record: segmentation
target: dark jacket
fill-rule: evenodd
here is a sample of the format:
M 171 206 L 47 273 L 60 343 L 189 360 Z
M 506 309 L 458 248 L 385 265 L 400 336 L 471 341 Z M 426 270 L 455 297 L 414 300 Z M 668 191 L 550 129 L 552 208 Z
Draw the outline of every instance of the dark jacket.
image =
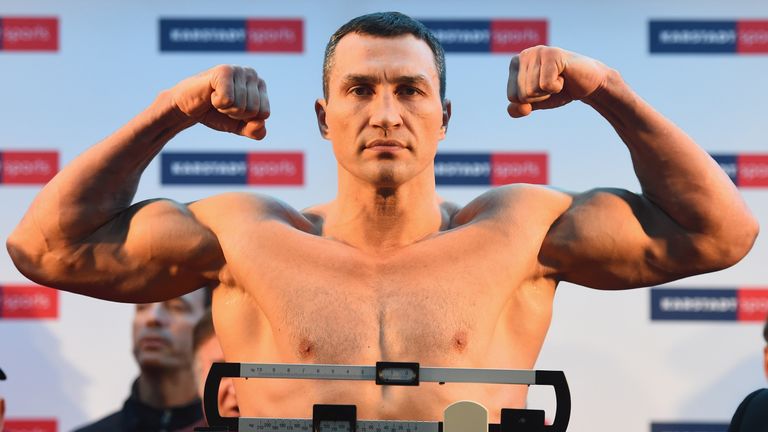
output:
M 768 431 L 768 387 L 754 392 L 747 396 L 741 403 L 734 414 L 729 427 L 728 432 L 764 432 Z
M 124 404 L 121 410 L 91 424 L 77 429 L 72 432 L 99 432 L 103 431 L 126 432 L 180 432 L 192 431 L 194 427 L 205 426 L 201 402 L 197 400 L 185 406 L 162 409 L 153 408 L 141 402 L 138 396 L 138 379 L 132 385 L 131 394 Z

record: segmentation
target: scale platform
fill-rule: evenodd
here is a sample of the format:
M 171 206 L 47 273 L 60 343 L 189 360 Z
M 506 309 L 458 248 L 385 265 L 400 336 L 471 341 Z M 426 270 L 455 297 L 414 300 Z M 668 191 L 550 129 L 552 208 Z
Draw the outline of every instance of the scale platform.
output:
M 569 388 L 563 371 L 421 367 L 418 363 L 392 362 L 377 362 L 375 366 L 299 364 L 223 363 L 214 363 L 206 379 L 203 402 L 205 412 L 209 427 L 195 429 L 195 431 L 266 432 L 565 432 L 570 418 L 571 404 Z M 263 378 L 373 381 L 378 385 L 401 386 L 418 386 L 421 382 L 454 383 L 476 383 L 522 385 L 545 385 L 554 387 L 556 402 L 556 411 L 553 424 L 544 425 L 544 410 L 501 409 L 500 423 L 487 423 L 487 410 L 483 424 L 478 425 L 476 419 L 471 431 L 460 420 L 479 417 L 486 408 L 469 401 L 458 402 L 447 408 L 444 421 L 422 421 L 357 419 L 355 405 L 314 405 L 311 418 L 222 417 L 218 411 L 217 394 L 222 378 Z

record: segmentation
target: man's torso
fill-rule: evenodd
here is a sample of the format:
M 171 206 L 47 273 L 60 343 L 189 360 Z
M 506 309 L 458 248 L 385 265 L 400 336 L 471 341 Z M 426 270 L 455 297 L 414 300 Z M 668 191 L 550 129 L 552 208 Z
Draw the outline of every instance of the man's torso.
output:
M 317 227 L 291 217 L 249 216 L 248 204 L 239 209 L 235 224 L 211 224 L 227 261 L 214 296 L 214 321 L 227 361 L 371 365 L 378 361 L 418 361 L 422 366 L 532 369 L 549 326 L 555 281 L 541 276 L 538 254 L 547 231 L 560 211 L 540 202 L 552 198 L 551 192 L 523 187 L 456 213 L 448 229 L 384 256 L 367 254 L 340 242 L 307 231 Z M 499 408 L 524 406 L 526 386 L 445 384 L 423 384 L 418 387 L 385 387 L 366 382 L 275 380 L 237 380 L 237 396 L 242 416 L 285 417 L 309 417 L 313 403 L 357 404 L 359 418 L 439 419 L 442 409 L 456 400 L 471 399 L 488 406 L 492 419 L 498 420 Z M 538 213 L 525 212 L 538 207 Z

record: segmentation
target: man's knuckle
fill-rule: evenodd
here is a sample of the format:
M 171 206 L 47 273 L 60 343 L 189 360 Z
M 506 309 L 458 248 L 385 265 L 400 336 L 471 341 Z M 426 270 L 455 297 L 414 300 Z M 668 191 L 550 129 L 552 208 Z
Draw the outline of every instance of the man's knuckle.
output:
M 223 107 L 227 107 L 231 106 L 235 103 L 233 99 L 230 95 L 226 94 L 218 93 L 216 95 L 216 99 L 215 101 L 217 105 Z
M 259 76 L 257 71 L 252 68 L 247 68 L 246 71 L 246 75 L 251 79 L 258 81 L 262 80 L 261 79 Z
M 223 64 L 219 64 L 212 69 L 214 73 L 220 75 L 224 77 L 229 76 L 231 76 L 233 72 L 232 67 L 229 65 Z
M 558 90 L 558 86 L 557 82 L 550 80 L 545 80 L 547 81 L 543 81 L 540 85 L 543 91 L 548 92 L 550 93 Z

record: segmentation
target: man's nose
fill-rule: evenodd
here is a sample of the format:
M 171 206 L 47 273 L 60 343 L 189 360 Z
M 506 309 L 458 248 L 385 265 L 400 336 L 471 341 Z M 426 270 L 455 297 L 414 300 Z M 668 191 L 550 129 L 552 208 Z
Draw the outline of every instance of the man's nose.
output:
M 398 127 L 402 124 L 402 120 L 400 111 L 400 107 L 396 99 L 392 94 L 386 93 L 377 95 L 371 105 L 370 122 L 371 126 L 381 128 L 385 130 L 392 129 Z
M 154 303 L 148 306 L 146 318 L 148 326 L 163 326 L 167 324 L 167 320 L 168 316 L 166 308 L 160 303 Z

